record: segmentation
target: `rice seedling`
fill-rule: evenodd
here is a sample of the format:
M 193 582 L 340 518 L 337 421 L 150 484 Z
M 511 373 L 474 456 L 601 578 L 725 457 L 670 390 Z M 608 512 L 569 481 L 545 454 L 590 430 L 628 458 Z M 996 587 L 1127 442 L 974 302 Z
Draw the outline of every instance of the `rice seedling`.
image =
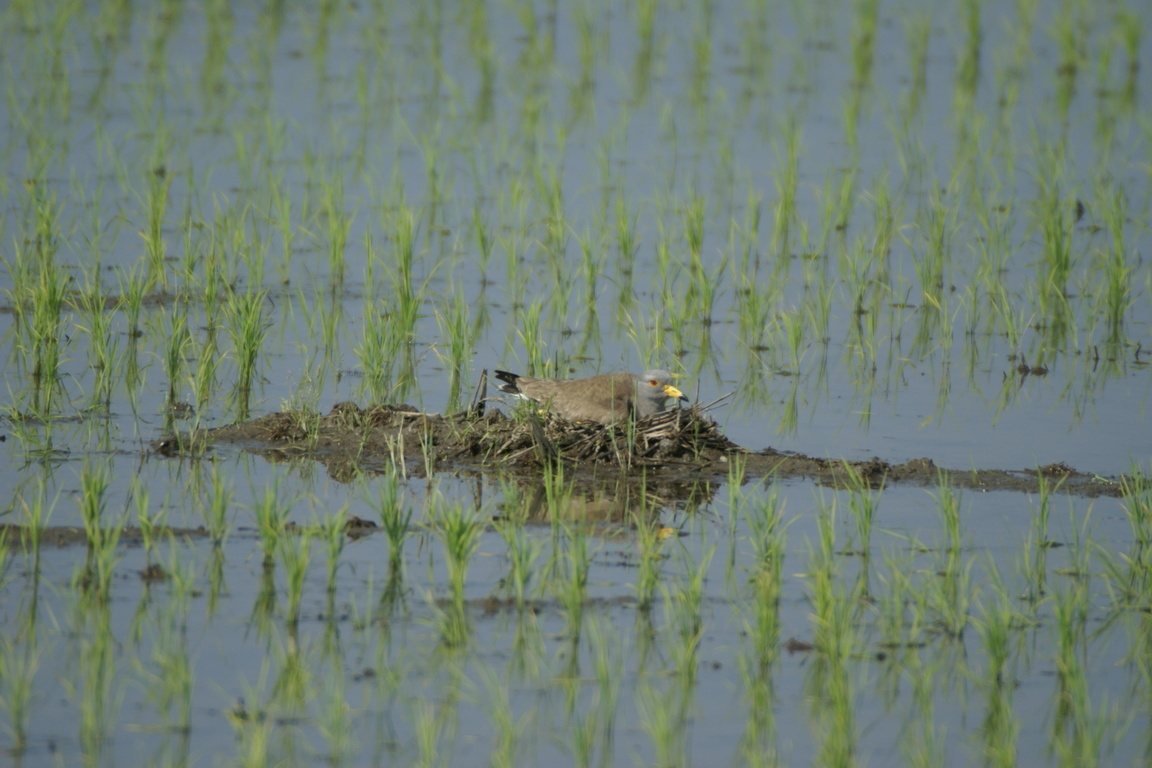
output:
M 65 347 L 67 340 L 64 330 L 66 321 L 63 315 L 66 302 L 65 278 L 62 272 L 52 263 L 51 256 L 41 254 L 41 266 L 26 300 L 31 304 L 31 320 L 27 325 L 29 332 L 24 356 L 31 358 L 31 400 L 26 406 L 32 415 L 42 418 L 50 417 L 55 411 L 57 394 L 62 386 L 59 375 L 60 368 L 66 362 Z M 17 301 L 26 301 L 22 296 Z
M 336 179 L 322 184 L 321 203 L 326 225 L 327 239 L 327 256 L 332 289 L 343 283 L 345 270 L 345 254 L 355 214 L 346 212 L 344 197 L 344 186 L 342 180 Z
M 1072 211 L 1065 196 L 1067 180 L 1065 175 L 1066 161 L 1063 150 L 1058 146 L 1037 143 L 1033 152 L 1036 168 L 1037 198 L 1032 210 L 1032 219 L 1041 234 L 1044 247 L 1044 257 L 1038 261 L 1037 296 L 1040 313 L 1047 323 L 1056 324 L 1064 318 L 1068 307 L 1066 297 L 1073 260 L 1072 235 Z
M 166 290 L 169 285 L 166 260 L 167 256 L 166 238 L 163 231 L 172 180 L 166 165 L 167 146 L 171 140 L 171 131 L 165 124 L 155 125 L 153 138 L 154 148 L 146 171 L 147 190 L 140 198 L 139 203 L 146 220 L 145 228 L 139 234 L 144 243 L 148 270 L 148 281 L 151 290 Z M 162 112 L 156 112 L 160 120 L 164 120 Z
M 167 316 L 168 322 L 164 332 L 165 345 L 163 359 L 168 382 L 166 405 L 170 413 L 180 401 L 178 385 L 184 380 L 183 370 L 186 360 L 188 347 L 192 344 L 192 338 L 188 328 L 187 307 L 178 302 Z
M 386 403 L 393 391 L 393 368 L 396 356 L 405 344 L 405 340 L 398 332 L 395 316 L 376 302 L 367 302 L 363 315 L 362 342 L 354 351 L 360 360 L 363 373 L 363 388 L 370 403 Z
M 449 393 L 445 413 L 460 410 L 463 375 L 467 372 L 467 361 L 472 356 L 475 337 L 470 308 L 461 291 L 457 290 L 451 300 L 445 313 L 436 312 L 437 320 L 440 330 L 441 339 L 447 342 L 448 354 L 443 354 L 437 349 L 436 354 L 449 372 Z
M 140 324 L 140 316 L 148 286 L 146 278 L 137 265 L 129 271 L 122 269 L 117 269 L 117 277 L 120 299 L 120 308 L 126 320 L 126 332 L 130 341 L 129 350 L 135 350 L 135 340 L 141 335 Z
M 238 370 L 237 385 L 232 395 L 238 419 L 244 420 L 248 417 L 253 379 L 256 374 L 256 361 L 271 323 L 265 319 L 266 290 L 249 290 L 244 292 L 233 291 L 228 296 L 225 303 L 226 329 L 232 339 Z
M 77 329 L 88 336 L 88 364 L 93 373 L 90 407 L 108 409 L 110 405 L 116 368 L 117 344 L 111 330 L 111 318 L 118 308 L 119 301 L 111 302 L 105 293 L 98 274 L 89 273 L 86 277 L 86 285 L 80 296 L 78 309 L 83 315 L 85 325 L 77 325 Z
M 1126 315 L 1134 300 L 1131 294 L 1131 277 L 1133 268 L 1128 265 L 1127 249 L 1125 235 L 1125 223 L 1127 216 L 1127 199 L 1123 190 L 1112 186 L 1096 196 L 1101 202 L 1101 211 L 1112 245 L 1106 252 L 1102 293 L 1104 310 L 1108 329 L 1108 341 L 1118 343 L 1122 338 Z

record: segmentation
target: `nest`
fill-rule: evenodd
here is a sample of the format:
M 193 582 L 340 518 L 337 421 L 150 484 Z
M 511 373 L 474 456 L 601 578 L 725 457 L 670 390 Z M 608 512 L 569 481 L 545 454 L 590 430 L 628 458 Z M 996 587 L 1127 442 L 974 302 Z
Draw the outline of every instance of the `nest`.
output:
M 523 461 L 533 454 L 541 464 L 559 461 L 580 464 L 595 464 L 628 467 L 661 465 L 671 460 L 707 461 L 742 449 L 722 434 L 716 422 L 705 415 L 706 411 L 728 396 L 705 406 L 672 410 L 619 425 L 608 426 L 588 421 L 570 421 L 551 413 L 530 413 L 497 445 L 489 445 L 490 455 L 507 462 Z

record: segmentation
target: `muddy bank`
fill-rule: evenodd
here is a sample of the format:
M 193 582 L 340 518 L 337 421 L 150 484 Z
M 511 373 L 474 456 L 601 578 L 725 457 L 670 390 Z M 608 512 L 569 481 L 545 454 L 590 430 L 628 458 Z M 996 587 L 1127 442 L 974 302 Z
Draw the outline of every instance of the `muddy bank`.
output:
M 384 405 L 363 409 L 351 403 L 338 403 L 327 415 L 302 412 L 273 413 L 247 422 L 169 436 L 152 444 L 154 452 L 166 456 L 195 456 L 221 444 L 234 445 L 272 460 L 307 459 L 323 463 L 334 478 L 348 482 L 360 472 L 378 472 L 397 465 L 410 475 L 423 476 L 434 471 L 504 473 L 534 488 L 545 465 L 560 466 L 578 488 L 615 488 L 616 495 L 638 485 L 658 489 L 659 497 L 701 501 L 741 467 L 744 482 L 767 478 L 806 479 L 834 487 L 855 487 L 862 482 L 872 488 L 895 483 L 937 486 L 941 481 L 958 488 L 1038 492 L 1041 480 L 1060 491 L 1089 497 L 1122 495 L 1121 479 L 1096 477 L 1060 463 L 1034 469 L 994 469 L 956 470 L 939 467 L 928 457 L 895 464 L 878 459 L 855 461 L 782 453 L 769 448 L 754 452 L 730 442 L 700 408 L 679 409 L 638 421 L 627 429 L 571 422 L 549 415 L 511 418 L 497 411 L 443 415 L 420 412 L 409 406 Z

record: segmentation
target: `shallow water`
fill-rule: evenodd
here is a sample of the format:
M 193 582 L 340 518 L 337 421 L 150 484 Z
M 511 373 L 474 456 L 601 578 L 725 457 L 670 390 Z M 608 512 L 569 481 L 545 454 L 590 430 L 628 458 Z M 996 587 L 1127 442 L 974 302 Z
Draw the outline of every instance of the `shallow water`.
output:
M 27 762 L 262 763 L 265 750 L 292 763 L 668 763 L 1143 764 L 1149 683 L 1142 596 L 1125 602 L 1112 562 L 1139 571 L 1145 555 L 1129 522 L 1133 501 L 1055 497 L 1048 535 L 1064 547 L 1037 545 L 1035 496 L 963 492 L 962 549 L 970 622 L 961 640 L 925 628 L 923 644 L 884 650 L 884 595 L 902 595 L 878 573 L 900 563 L 925 601 L 949 570 L 937 502 L 922 488 L 885 488 L 866 562 L 845 492 L 782 481 L 787 527 L 777 627 L 756 651 L 753 534 L 722 486 L 700 507 L 668 503 L 650 514 L 687 535 L 663 542 L 660 588 L 650 614 L 636 607 L 637 531 L 596 529 L 578 642 L 558 586 L 540 574 L 530 611 L 484 605 L 510 570 L 505 542 L 486 528 L 467 576 L 466 641 L 443 647 L 447 565 L 431 528 L 406 542 L 400 604 L 385 603 L 388 545 L 382 533 L 346 545 L 330 592 L 322 540 L 312 541 L 298 625 L 286 620 L 286 562 L 266 572 L 254 510 L 269 488 L 303 527 L 349 513 L 378 521 L 382 478 L 338 481 L 313 462 L 276 462 L 219 446 L 203 459 L 157 457 L 148 444 L 176 429 L 217 425 L 276 410 L 404 400 L 430 411 L 455 410 L 484 368 L 579 375 L 662 364 L 700 402 L 737 392 L 717 418 L 733 441 L 839 459 L 928 457 L 941 467 L 1023 469 L 1060 462 L 1110 478 L 1148 464 L 1149 339 L 1149 32 L 1138 6 L 1042 2 L 1031 4 L 808 3 L 330 4 L 316 10 L 253 5 L 15 4 L 1 12 L 6 97 L 0 109 L 0 330 L 5 358 L 0 476 L 11 491 L 0 522 L 30 523 L 39 493 L 54 525 L 82 526 L 84 472 L 108 467 L 103 522 L 136 525 L 142 489 L 168 526 L 208 526 L 212 483 L 227 483 L 232 534 L 220 549 L 200 538 L 161 547 L 159 559 L 187 572 L 187 583 L 141 584 L 145 552 L 122 545 L 106 603 L 72 584 L 85 550 L 44 546 L 39 566 L 10 543 L 0 594 L 4 648 L 0 695 L 9 724 L 0 741 Z M 837 498 L 834 581 L 851 615 L 850 654 L 785 650 L 787 639 L 815 640 L 819 520 Z M 400 483 L 417 525 L 427 523 L 438 494 L 498 517 L 512 492 L 497 479 L 444 474 Z M 263 325 L 249 403 L 240 391 L 240 341 L 229 332 L 228 297 L 260 291 Z M 1014 599 L 1009 670 L 994 681 L 979 625 L 997 601 L 992 563 Z M 523 534 L 561 578 L 568 534 L 537 524 Z M 696 646 L 676 610 L 695 572 L 705 573 Z M 47 331 L 35 325 L 49 276 L 64 295 Z M 20 669 L 32 674 L 27 747 L 19 746 Z M 182 667 L 192 670 L 187 721 L 167 696 Z M 1061 631 L 1056 600 L 1071 590 L 1087 612 Z M 373 310 L 392 335 L 374 353 L 367 349 Z M 123 299 L 134 281 L 143 293 L 136 329 Z M 1049 590 L 1021 575 L 1040 555 Z M 56 341 L 56 377 L 33 375 Z M 855 592 L 866 567 L 875 602 Z
M 759 635 L 749 515 L 763 514 L 765 494 L 748 487 L 736 506 L 722 497 L 692 514 L 667 514 L 661 519 L 684 534 L 661 544 L 661 597 L 648 613 L 636 603 L 638 548 L 635 531 L 591 531 L 586 595 L 577 634 L 564 595 L 574 530 L 529 524 L 520 539 L 541 548 L 525 610 L 503 601 L 510 567 L 506 542 L 492 529 L 482 534 L 467 577 L 464 646 L 445 645 L 446 556 L 434 532 L 420 526 L 405 546 L 401 581 L 388 581 L 388 541 L 379 533 L 344 545 L 333 584 L 328 583 L 325 544 L 314 540 L 297 623 L 284 623 L 288 597 L 284 562 L 266 571 L 256 533 L 239 528 L 220 550 L 201 538 L 159 547 L 156 557 L 176 578 L 151 585 L 135 576 L 149 561 L 139 546 L 122 549 L 107 602 L 67 583 L 82 550 L 45 545 L 35 586 L 22 556 L 14 554 L 5 591 L 5 626 L 24 628 L 7 639 L 17 649 L 34 636 L 36 695 L 28 724 L 26 760 L 82 752 L 99 763 L 139 761 L 248 760 L 250 739 L 267 738 L 267 755 L 294 763 L 325 759 L 354 764 L 428 759 L 414 722 L 434 730 L 437 762 L 464 766 L 496 753 L 502 712 L 519 724 L 509 744 L 513 763 L 579 762 L 573 740 L 585 732 L 597 761 L 657 763 L 671 751 L 681 764 L 745 763 L 773 757 L 789 765 L 820 759 L 831 729 L 849 728 L 852 762 L 911 762 L 922 737 L 936 765 L 980 763 L 996 735 L 988 707 L 1004 707 L 1016 748 L 1077 749 L 1098 730 L 1109 765 L 1141 762 L 1145 620 L 1139 611 L 1112 612 L 1107 578 L 1072 575 L 1089 547 L 1127 548 L 1127 521 L 1112 501 L 1055 500 L 1048 537 L 1046 589 L 1055 596 L 1084 588 L 1088 613 L 1075 623 L 1073 657 L 1083 664 L 1084 698 L 1070 702 L 1053 604 L 1028 593 L 1014 562 L 1034 529 L 1018 494 L 964 494 L 960 573 L 971 580 L 974 618 L 998 603 L 987 569 L 995 565 L 1007 583 L 1006 603 L 1033 621 L 1013 632 L 1004 681 L 989 680 L 989 654 L 975 618 L 960 639 L 941 636 L 935 607 L 927 608 L 924 625 L 888 622 L 900 575 L 925 586 L 947 578 L 947 553 L 932 496 L 923 489 L 888 488 L 881 497 L 869 560 L 842 554 L 856 544 L 846 513 L 850 495 L 790 483 L 776 486 L 787 529 L 775 631 Z M 849 602 L 856 633 L 850 656 L 837 663 L 812 650 L 786 651 L 785 640 L 813 641 L 819 518 L 835 508 L 835 587 L 850 595 L 866 573 L 871 599 Z M 177 729 L 180 698 L 163 703 L 172 658 L 189 666 L 188 732 Z M 826 687 L 829 675 L 841 676 L 849 696 L 848 723 L 840 723 Z M 67 722 L 92 709 L 99 747 L 95 755 Z M 96 665 L 93 638 L 105 631 L 112 637 L 106 660 Z M 703 576 L 698 604 L 682 597 L 695 574 Z M 1086 725 L 1061 710 L 1088 706 Z M 308 514 L 294 508 L 292 518 L 307 524 Z

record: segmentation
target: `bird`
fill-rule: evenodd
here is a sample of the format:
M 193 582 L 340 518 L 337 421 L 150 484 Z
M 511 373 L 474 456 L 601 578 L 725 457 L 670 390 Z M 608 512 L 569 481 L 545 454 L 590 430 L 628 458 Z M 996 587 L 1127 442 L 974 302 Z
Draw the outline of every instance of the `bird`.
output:
M 641 374 L 623 373 L 604 374 L 576 379 L 534 378 L 499 370 L 495 371 L 495 377 L 502 382 L 498 388 L 502 391 L 524 399 L 540 403 L 556 414 L 573 421 L 587 420 L 607 424 L 626 421 L 630 417 L 643 418 L 665 411 L 668 399 L 687 401 L 687 397 L 671 383 L 671 376 L 666 370 L 652 369 Z

